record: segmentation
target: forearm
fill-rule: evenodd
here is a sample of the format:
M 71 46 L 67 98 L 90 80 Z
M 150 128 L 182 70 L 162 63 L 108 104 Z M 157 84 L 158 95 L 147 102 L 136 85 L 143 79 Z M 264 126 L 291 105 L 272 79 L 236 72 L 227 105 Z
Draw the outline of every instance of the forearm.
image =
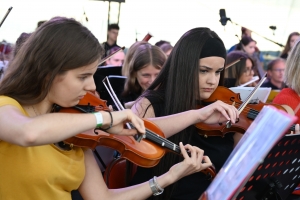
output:
M 6 119 L 1 117 L 1 124 L 5 124 L 7 126 L 3 126 L 1 138 L 6 141 L 11 143 L 16 144 L 23 146 L 33 146 L 47 144 L 57 142 L 69 138 L 87 130 L 92 129 L 96 127 L 96 117 L 92 114 L 81 114 L 59 113 L 50 113 L 33 118 L 29 118 L 25 116 L 15 115 L 17 116 L 11 116 Z M 103 126 L 109 126 L 111 120 L 109 114 L 110 113 L 103 112 Z
M 65 139 L 69 138 L 85 131 L 92 129 L 96 127 L 96 117 L 92 114 L 80 114 L 58 113 L 51 113 L 34 118 L 30 119 L 27 123 L 24 123 L 24 127 L 27 131 L 27 134 L 32 135 L 32 140 L 30 145 L 39 145 L 51 143 L 61 141 Z M 103 124 L 104 126 L 109 123 L 110 120 L 106 113 L 103 113 Z
M 141 184 L 125 188 L 119 189 L 109 190 L 110 194 L 111 195 L 109 199 L 120 200 L 126 199 L 130 200 L 137 199 L 142 199 L 140 200 L 146 199 L 151 196 L 153 195 L 153 194 L 150 188 L 149 181 L 148 181 Z M 170 172 L 168 172 L 158 177 L 157 178 L 157 183 L 160 187 L 164 188 L 175 182 L 174 178 L 171 178 Z
M 165 135 L 166 138 L 170 137 L 175 134 L 186 128 L 191 125 L 195 124 L 200 121 L 200 117 L 196 110 L 191 110 L 189 111 L 188 111 L 172 115 L 165 117 L 150 118 L 150 120 L 154 122 L 157 125 L 157 127 L 158 125 Z
M 94 200 L 98 200 L 102 199 L 104 200 L 108 199 L 113 200 L 118 200 L 145 199 L 151 196 L 152 192 L 148 181 L 141 184 L 119 189 L 108 189 L 104 181 L 101 173 L 91 150 L 85 150 L 85 177 L 82 183 L 79 188 L 80 193 L 84 199 Z M 173 168 L 173 170 L 170 170 L 166 173 L 157 178 L 158 185 L 164 188 L 178 180 L 181 177 L 177 170 Z M 177 168 L 182 169 L 182 171 L 186 171 L 186 168 L 181 165 Z

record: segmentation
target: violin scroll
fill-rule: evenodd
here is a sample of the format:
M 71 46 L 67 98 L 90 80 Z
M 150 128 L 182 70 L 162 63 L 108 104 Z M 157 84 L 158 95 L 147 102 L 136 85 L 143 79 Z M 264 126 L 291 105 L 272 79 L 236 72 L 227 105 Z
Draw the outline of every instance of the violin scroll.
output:
M 149 33 L 147 33 L 147 34 L 143 39 L 142 41 L 148 42 L 153 36 Z

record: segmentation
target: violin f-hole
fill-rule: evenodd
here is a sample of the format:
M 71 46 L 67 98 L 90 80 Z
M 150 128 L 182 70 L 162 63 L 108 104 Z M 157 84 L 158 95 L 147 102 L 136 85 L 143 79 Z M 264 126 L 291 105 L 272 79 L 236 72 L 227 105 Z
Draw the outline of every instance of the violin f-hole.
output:
M 235 97 L 230 97 L 230 102 L 231 100 L 234 104 L 232 105 L 235 105 Z

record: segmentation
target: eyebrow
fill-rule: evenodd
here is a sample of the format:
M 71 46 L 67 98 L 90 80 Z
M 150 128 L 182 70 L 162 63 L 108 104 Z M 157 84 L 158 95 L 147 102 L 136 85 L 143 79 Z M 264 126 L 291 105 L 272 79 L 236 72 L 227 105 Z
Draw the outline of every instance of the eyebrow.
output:
M 201 66 L 199 67 L 206 68 L 208 70 L 212 70 L 212 68 L 205 66 Z M 220 71 L 224 70 L 224 67 L 220 68 L 216 71 Z

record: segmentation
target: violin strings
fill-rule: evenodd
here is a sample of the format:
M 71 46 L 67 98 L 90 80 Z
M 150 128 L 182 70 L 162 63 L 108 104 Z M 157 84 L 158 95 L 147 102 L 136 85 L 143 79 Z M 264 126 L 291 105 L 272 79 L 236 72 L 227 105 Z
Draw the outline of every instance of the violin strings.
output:
M 150 139 L 148 140 L 155 142 L 160 145 L 164 144 L 164 146 L 168 146 L 168 148 L 177 152 L 179 151 L 180 153 L 180 148 L 179 146 L 164 138 L 158 135 L 147 129 L 146 130 L 146 137 Z M 106 89 L 113 100 L 119 111 L 120 110 L 124 110 L 124 108 L 122 104 L 120 102 L 115 94 L 109 81 L 107 77 L 104 77 L 106 78 L 102 81 Z M 126 126 L 131 127 L 135 128 L 131 123 L 127 123 L 128 125 Z M 108 84 L 108 88 L 105 82 L 106 80 Z
M 252 118 L 250 118 L 254 120 L 257 116 L 259 113 L 260 112 L 251 108 L 247 108 L 249 109 L 245 109 L 241 112 L 248 112 L 249 117 L 253 117 Z M 296 124 L 292 125 L 289 129 L 291 131 L 295 131 L 295 125 Z
M 164 138 L 148 129 L 146 129 L 146 130 L 147 135 L 145 136 L 149 138 L 150 135 L 151 139 L 149 140 L 154 140 L 159 142 L 160 145 L 165 144 L 164 146 L 169 145 L 169 147 L 168 148 L 177 152 L 180 152 L 180 147 L 174 143 L 170 141 L 165 138 Z
M 155 133 L 148 129 L 146 129 L 146 139 L 159 145 L 167 148 L 176 152 L 179 152 L 180 154 L 180 147 L 177 145 Z M 128 124 L 134 128 L 136 128 L 130 123 Z

